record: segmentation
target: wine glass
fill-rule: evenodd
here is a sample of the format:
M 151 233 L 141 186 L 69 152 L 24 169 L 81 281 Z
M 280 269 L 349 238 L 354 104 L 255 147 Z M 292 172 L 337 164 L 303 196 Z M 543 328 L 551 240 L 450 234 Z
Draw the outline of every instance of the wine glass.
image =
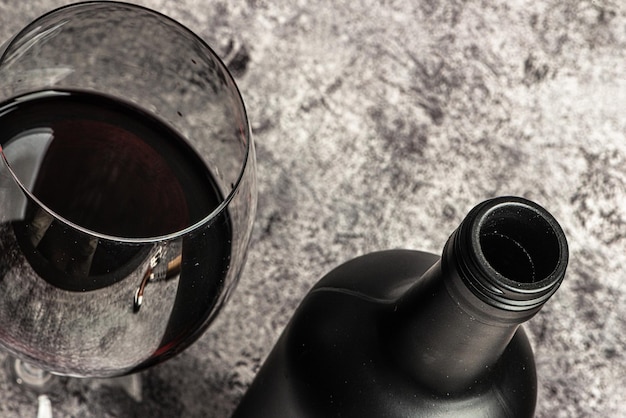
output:
M 236 283 L 244 264 L 256 206 L 255 154 L 244 105 L 232 76 L 209 46 L 181 24 L 157 12 L 132 4 L 95 1 L 62 7 L 35 20 L 0 48 L 0 349 L 16 359 L 11 370 L 24 374 L 20 381 L 47 381 L 45 370 L 59 375 L 82 377 L 109 377 L 130 374 L 171 358 L 193 343 L 214 319 Z

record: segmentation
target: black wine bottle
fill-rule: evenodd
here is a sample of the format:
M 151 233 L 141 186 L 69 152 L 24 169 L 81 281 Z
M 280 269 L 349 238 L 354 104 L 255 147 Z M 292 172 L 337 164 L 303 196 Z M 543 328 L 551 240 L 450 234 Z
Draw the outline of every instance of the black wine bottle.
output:
M 564 276 L 568 258 L 566 238 L 559 224 L 545 209 L 534 203 L 518 197 L 500 197 L 482 203 L 472 209 L 446 243 L 442 257 L 418 251 L 392 250 L 369 254 L 345 263 L 328 274 L 305 297 L 234 413 L 233 418 L 284 417 L 298 418 L 359 417 L 481 417 L 532 417 L 536 406 L 537 383 L 533 352 L 521 324 L 535 315 L 558 288 Z

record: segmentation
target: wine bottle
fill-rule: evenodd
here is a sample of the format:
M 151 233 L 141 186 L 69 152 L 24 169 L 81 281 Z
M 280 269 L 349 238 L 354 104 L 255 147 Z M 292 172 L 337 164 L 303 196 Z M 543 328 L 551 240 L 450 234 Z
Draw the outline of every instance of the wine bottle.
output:
M 500 197 L 483 202 L 472 209 L 446 243 L 441 256 L 412 250 L 389 250 L 362 256 L 337 267 L 316 284 L 300 305 L 235 411 L 233 418 L 262 417 L 322 418 L 331 417 L 481 417 L 532 417 L 536 406 L 537 382 L 532 348 L 521 324 L 534 316 L 554 293 L 563 280 L 568 258 L 567 242 L 562 229 L 550 213 L 535 203 L 519 197 Z

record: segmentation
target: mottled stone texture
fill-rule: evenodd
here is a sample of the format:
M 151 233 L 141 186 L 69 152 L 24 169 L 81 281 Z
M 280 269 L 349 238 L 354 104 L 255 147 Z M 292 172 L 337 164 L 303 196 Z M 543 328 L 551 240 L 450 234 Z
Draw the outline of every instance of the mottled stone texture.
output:
M 139 2 L 178 19 L 208 41 L 230 63 L 247 105 L 258 152 L 259 203 L 257 223 L 246 268 L 236 293 L 211 329 L 184 354 L 143 374 L 144 400 L 139 404 L 120 389 L 95 382 L 65 381 L 52 397 L 56 417 L 228 417 L 304 294 L 328 270 L 351 257 L 375 250 L 400 247 L 440 252 L 444 241 L 473 205 L 494 195 L 521 195 L 541 203 L 559 219 L 570 241 L 571 261 L 565 284 L 527 328 L 536 352 L 540 391 L 537 417 L 626 417 L 626 191 L 626 6 L 619 0 L 470 0 L 245 1 L 146 0 Z M 38 14 L 68 2 L 50 0 L 0 1 L 0 39 L 5 39 Z M 0 378 L 0 417 L 23 417 L 36 415 L 36 394 L 22 392 Z

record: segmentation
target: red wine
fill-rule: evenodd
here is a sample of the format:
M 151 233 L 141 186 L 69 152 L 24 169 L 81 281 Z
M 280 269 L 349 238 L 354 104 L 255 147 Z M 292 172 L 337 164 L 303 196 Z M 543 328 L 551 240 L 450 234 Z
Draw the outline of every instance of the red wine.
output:
M 104 96 L 78 92 L 47 92 L 34 95 L 30 99 L 16 101 L 6 109 L 0 120 L 0 129 L 3 147 L 8 155 L 12 145 L 47 142 L 44 147 L 38 146 L 36 158 L 41 161 L 37 169 L 37 177 L 30 190 L 42 203 L 56 213 L 79 226 L 103 234 L 133 238 L 163 235 L 185 228 L 207 216 L 220 202 L 207 167 L 177 133 L 158 120 L 132 106 Z
M 197 232 L 185 234 L 179 239 L 164 239 L 206 218 L 223 200 L 216 183 L 204 161 L 176 131 L 157 118 L 131 104 L 106 96 L 80 91 L 44 91 L 19 98 L 0 106 L 0 144 L 6 160 L 24 189 L 22 209 L 11 219 L 0 218 L 0 344 L 6 350 L 60 373 L 105 376 L 138 369 L 176 354 L 192 342 L 208 324 L 215 306 L 220 303 L 230 256 L 231 226 L 226 211 Z M 141 285 L 144 303 L 139 311 L 133 299 Z

